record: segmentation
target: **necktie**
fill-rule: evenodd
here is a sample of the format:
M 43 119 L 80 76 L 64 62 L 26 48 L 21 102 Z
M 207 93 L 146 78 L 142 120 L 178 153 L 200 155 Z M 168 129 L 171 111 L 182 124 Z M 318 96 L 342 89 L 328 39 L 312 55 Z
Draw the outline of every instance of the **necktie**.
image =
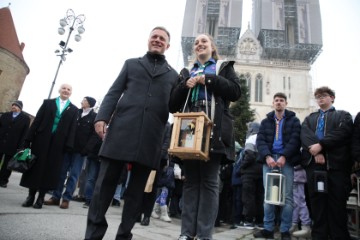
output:
M 317 129 L 316 130 L 316 134 L 319 140 L 323 139 L 324 137 L 324 128 L 325 122 L 324 120 L 325 112 L 324 112 L 320 110 L 320 115 L 318 121 Z

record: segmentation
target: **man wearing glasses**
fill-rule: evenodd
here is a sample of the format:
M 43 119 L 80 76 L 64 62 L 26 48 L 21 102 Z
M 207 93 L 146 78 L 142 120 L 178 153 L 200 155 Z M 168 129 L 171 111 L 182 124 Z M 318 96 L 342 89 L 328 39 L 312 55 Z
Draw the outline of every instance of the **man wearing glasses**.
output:
M 314 95 L 320 109 L 306 117 L 302 125 L 301 133 L 302 149 L 302 158 L 307 174 L 307 178 L 313 222 L 312 235 L 312 239 L 350 239 L 349 233 L 347 227 L 347 218 L 346 203 L 351 187 L 350 175 L 352 162 L 350 149 L 353 125 L 352 117 L 348 112 L 340 110 L 336 110 L 333 105 L 335 97 L 334 91 L 327 87 L 321 87 L 316 89 Z

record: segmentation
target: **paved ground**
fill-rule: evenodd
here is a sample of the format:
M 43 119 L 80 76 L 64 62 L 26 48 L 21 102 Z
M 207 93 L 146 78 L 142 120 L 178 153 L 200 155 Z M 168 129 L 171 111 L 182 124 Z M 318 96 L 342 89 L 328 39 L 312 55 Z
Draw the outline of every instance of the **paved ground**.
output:
M 27 196 L 27 189 L 19 186 L 21 174 L 14 172 L 11 177 L 7 188 L 0 188 L 0 240 L 31 240 L 35 239 L 42 240 L 78 240 L 83 239 L 86 225 L 86 221 L 87 209 L 82 208 L 82 203 L 74 202 L 70 202 L 70 208 L 65 210 L 52 206 L 45 206 L 41 209 L 25 208 L 20 206 Z M 167 223 L 155 219 L 151 219 L 150 225 L 146 227 L 136 224 L 133 230 L 134 240 L 162 240 L 177 239 L 180 232 L 180 219 L 173 219 L 172 223 Z M 216 229 L 215 240 L 226 240 L 243 239 L 252 235 L 252 230 L 240 229 L 230 230 L 228 224 Z M 120 219 L 122 208 L 118 208 L 110 207 L 106 217 L 109 225 L 107 233 L 104 238 L 104 240 L 114 239 Z M 48 194 L 45 199 L 49 198 Z
M 27 189 L 19 186 L 21 174 L 15 172 L 11 175 L 10 182 L 7 188 L 0 188 L 0 240 L 78 240 L 83 239 L 86 225 L 86 221 L 87 209 L 82 208 L 82 203 L 74 202 L 70 202 L 70 208 L 65 210 L 54 206 L 45 206 L 41 209 L 25 208 L 20 206 L 27 196 Z M 144 227 L 137 223 L 132 231 L 134 235 L 133 240 L 176 240 L 180 232 L 180 219 L 173 219 L 172 223 L 168 223 L 155 219 L 151 219 L 150 226 Z M 215 229 L 215 233 L 213 237 L 216 240 L 229 240 L 252 239 L 253 230 L 243 229 L 238 229 L 230 230 L 228 225 L 224 225 Z M 110 207 L 107 214 L 108 230 L 103 240 L 111 240 L 115 239 L 115 235 L 119 224 L 122 208 L 118 208 Z M 49 195 L 45 197 L 48 199 Z

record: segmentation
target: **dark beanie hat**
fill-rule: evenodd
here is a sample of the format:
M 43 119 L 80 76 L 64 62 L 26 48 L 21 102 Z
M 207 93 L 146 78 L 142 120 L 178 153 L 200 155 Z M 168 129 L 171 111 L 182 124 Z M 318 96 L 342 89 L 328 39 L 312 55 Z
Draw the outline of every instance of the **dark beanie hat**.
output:
M 16 100 L 18 101 L 15 101 L 11 104 L 14 105 L 15 105 L 19 107 L 21 111 L 23 107 L 23 105 L 22 101 Z
M 96 100 L 94 98 L 87 96 L 85 97 L 89 104 L 91 108 L 95 106 L 96 102 Z

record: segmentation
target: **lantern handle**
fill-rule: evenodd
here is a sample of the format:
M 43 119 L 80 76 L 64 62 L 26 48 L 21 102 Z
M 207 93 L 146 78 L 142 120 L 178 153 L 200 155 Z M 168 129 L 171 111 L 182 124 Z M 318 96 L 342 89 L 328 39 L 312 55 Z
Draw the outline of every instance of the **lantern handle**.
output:
M 274 167 L 276 168 L 272 168 L 271 171 L 273 173 L 281 173 L 282 171 L 281 170 L 281 166 L 280 168 L 278 167 Z
M 208 111 L 208 106 L 207 101 L 208 103 L 207 94 L 207 88 L 205 84 L 204 88 L 205 86 L 205 100 L 206 102 L 205 107 L 206 115 L 209 116 Z M 214 95 L 212 95 L 212 100 L 211 105 L 212 109 L 211 116 L 210 115 L 212 122 L 214 119 L 214 113 L 215 115 L 214 108 L 215 106 L 213 101 L 214 97 Z M 188 92 L 185 103 L 183 108 L 182 113 L 184 113 L 187 105 L 188 103 L 189 98 L 191 90 L 191 87 L 188 91 Z

